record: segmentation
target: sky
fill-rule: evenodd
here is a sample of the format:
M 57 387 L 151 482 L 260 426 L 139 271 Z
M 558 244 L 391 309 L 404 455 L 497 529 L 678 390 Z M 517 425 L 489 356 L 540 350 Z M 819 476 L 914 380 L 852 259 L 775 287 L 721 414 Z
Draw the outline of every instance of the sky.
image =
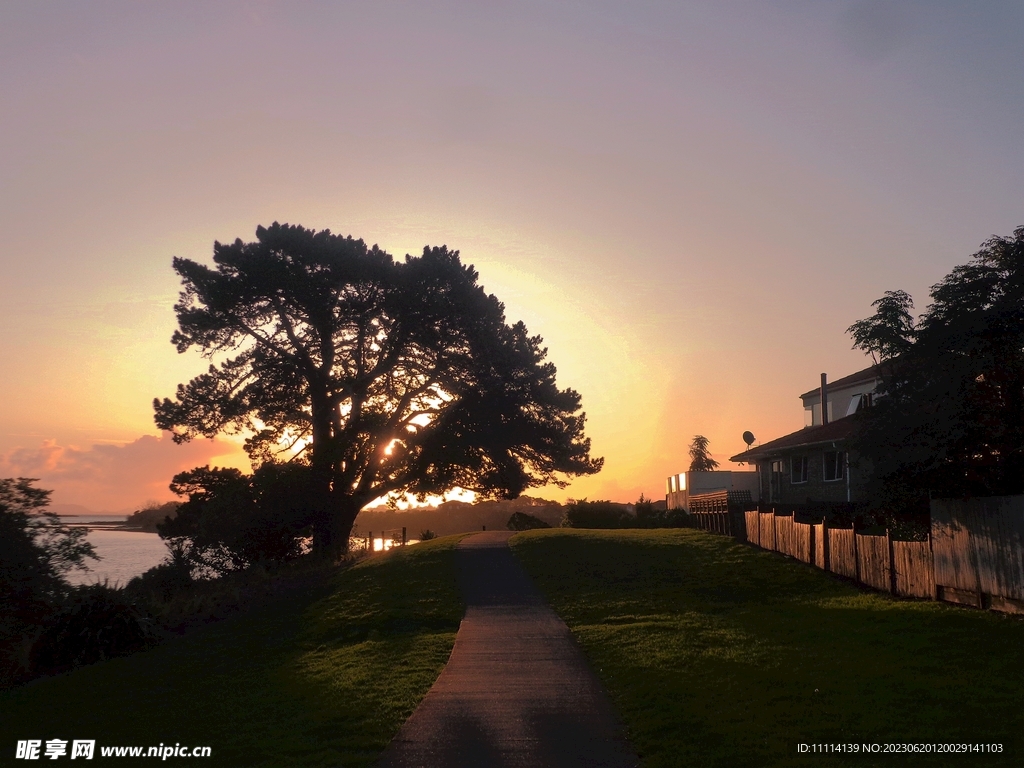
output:
M 664 495 L 665 476 L 687 469 L 689 440 L 702 433 L 722 466 L 743 449 L 744 429 L 766 442 L 803 426 L 799 393 L 869 365 L 845 332 L 885 290 L 907 289 L 924 310 L 928 289 L 993 235 L 1007 235 L 1024 222 L 1024 45 L 1024 6 L 1018 3 L 836 1 L 580 2 L 36 2 L 0 0 L 0 474 L 37 477 L 56 502 L 116 512 L 167 499 L 172 474 L 204 463 L 247 467 L 237 441 L 226 438 L 177 446 L 153 426 L 152 403 L 206 368 L 197 353 L 177 354 L 170 341 L 179 286 L 170 267 L 173 255 L 209 262 L 214 241 L 253 240 L 257 225 L 279 221 L 361 238 L 397 256 L 445 243 L 478 269 L 481 284 L 505 303 L 508 318 L 543 336 L 561 385 L 581 392 L 594 454 L 606 458 L 602 473 L 532 495 L 626 501 Z

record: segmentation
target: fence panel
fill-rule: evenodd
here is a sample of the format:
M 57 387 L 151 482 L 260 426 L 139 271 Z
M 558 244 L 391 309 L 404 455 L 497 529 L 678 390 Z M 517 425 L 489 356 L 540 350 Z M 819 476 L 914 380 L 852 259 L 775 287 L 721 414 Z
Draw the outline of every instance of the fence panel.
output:
M 811 564 L 823 569 L 825 568 L 825 525 L 822 523 L 813 525 L 814 532 L 813 537 L 814 544 L 813 563 Z
M 749 510 L 744 513 L 745 517 L 746 533 L 747 541 L 756 545 L 761 546 L 760 533 L 760 515 L 758 511 L 754 510 Z
M 797 523 L 794 518 L 790 518 L 794 521 L 792 524 L 792 534 L 793 556 L 805 563 L 812 563 L 811 538 L 811 525 L 804 523 Z
M 793 554 L 793 516 L 787 516 L 785 517 L 776 517 L 777 545 L 778 551 L 789 556 Z
M 891 591 L 888 537 L 884 536 L 857 535 L 856 547 L 860 582 L 879 590 Z
M 855 555 L 854 529 L 829 529 L 828 531 L 829 543 L 830 565 L 829 570 L 837 574 L 851 578 L 857 578 L 857 567 Z
M 933 560 L 935 581 L 937 585 L 975 593 L 979 592 L 979 578 L 976 554 L 972 545 L 970 532 L 966 523 L 965 507 L 968 502 L 949 500 L 933 500 L 931 503 Z
M 901 596 L 928 598 L 934 597 L 934 578 L 931 546 L 928 541 L 918 542 L 892 541 L 893 559 L 896 569 L 896 584 L 897 594 Z
M 1020 497 L 995 497 L 975 500 L 967 504 L 967 525 L 974 546 L 981 592 L 1020 600 L 1024 599 L 1024 545 L 1024 500 Z
M 765 513 L 759 513 L 760 521 L 760 541 L 763 548 L 771 550 L 776 550 L 777 546 L 775 534 L 775 516 L 773 512 L 767 512 Z

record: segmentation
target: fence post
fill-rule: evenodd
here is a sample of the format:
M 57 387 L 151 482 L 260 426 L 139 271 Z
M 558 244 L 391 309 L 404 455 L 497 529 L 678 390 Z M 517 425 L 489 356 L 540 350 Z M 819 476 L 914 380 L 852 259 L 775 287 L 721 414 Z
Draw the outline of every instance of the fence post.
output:
M 369 548 L 368 550 L 371 554 L 373 551 L 374 540 L 373 537 L 373 532 L 369 530 Z
M 826 518 L 823 515 L 822 522 L 823 550 L 823 570 L 830 571 L 830 539 L 828 526 Z
M 853 556 L 855 568 L 855 580 L 859 583 L 863 583 L 861 580 L 857 542 L 857 537 L 855 523 L 855 519 L 852 525 L 853 553 Z
M 813 565 L 816 563 L 816 553 L 815 527 L 813 524 L 809 524 L 809 563 Z
M 891 537 L 890 531 L 887 527 L 886 532 L 886 538 L 888 554 L 890 585 L 890 589 L 893 596 L 898 594 L 897 574 L 895 565 L 894 546 Z
M 935 575 L 934 560 L 934 554 L 931 529 L 928 533 L 928 546 L 930 557 L 929 574 L 932 590 L 932 599 L 938 602 L 939 598 L 938 585 Z
M 407 529 L 406 527 L 402 527 L 402 546 L 405 546 L 407 541 Z

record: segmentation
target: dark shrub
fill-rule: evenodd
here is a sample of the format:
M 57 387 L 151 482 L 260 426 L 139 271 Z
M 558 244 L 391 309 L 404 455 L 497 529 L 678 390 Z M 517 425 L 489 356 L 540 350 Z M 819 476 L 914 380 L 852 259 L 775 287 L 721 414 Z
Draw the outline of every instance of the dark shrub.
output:
M 562 527 L 583 528 L 631 528 L 636 526 L 636 520 L 623 505 L 607 501 L 590 501 L 584 500 L 569 500 L 565 506 Z
M 180 549 L 176 552 L 172 550 L 171 556 L 163 562 L 129 581 L 125 588 L 125 594 L 132 599 L 139 599 L 149 603 L 166 603 L 176 596 L 189 591 L 193 584 L 190 565 L 181 555 Z
M 97 558 L 86 538 L 87 530 L 63 526 L 56 515 L 45 510 L 49 502 L 50 491 L 33 487 L 35 480 L 27 478 L 0 478 L 0 689 L 27 680 L 31 675 L 29 658 L 32 640 L 50 620 L 71 589 L 64 577 L 72 569 L 85 569 L 85 558 Z
M 550 524 L 539 518 L 522 512 L 515 512 L 509 519 L 507 523 L 508 529 L 514 531 L 521 531 L 546 528 L 551 528 Z
M 155 639 L 151 621 L 144 617 L 119 591 L 97 584 L 76 588 L 50 625 L 45 628 L 32 649 L 32 665 L 36 674 L 54 674 L 114 657 L 127 655 L 150 645 Z
M 221 574 L 244 569 L 257 562 L 281 562 L 295 558 L 303 553 L 303 537 L 309 533 L 313 515 L 313 506 L 310 500 L 309 468 L 304 465 L 267 463 L 251 475 L 244 475 L 240 470 L 203 467 L 175 475 L 171 488 L 175 493 L 189 498 L 178 509 L 178 515 L 159 524 L 158 531 L 190 566 L 194 575 L 205 573 Z
M 421 530 L 420 537 L 420 541 L 426 541 L 431 540 L 437 538 L 437 534 L 433 531 L 429 529 Z

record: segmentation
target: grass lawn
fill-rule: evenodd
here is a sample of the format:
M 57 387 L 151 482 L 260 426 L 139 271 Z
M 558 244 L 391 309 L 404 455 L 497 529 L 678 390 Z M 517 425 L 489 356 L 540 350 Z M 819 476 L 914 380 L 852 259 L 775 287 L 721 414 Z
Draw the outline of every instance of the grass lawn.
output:
M 211 765 L 268 766 L 370 766 L 438 676 L 449 656 L 463 611 L 454 568 L 455 535 L 378 556 L 338 573 L 317 593 L 282 600 L 173 640 L 144 653 L 98 664 L 0 694 L 0 754 L 13 759 L 17 739 L 95 739 L 99 746 L 181 744 L 213 747 Z
M 694 530 L 566 531 L 527 532 L 512 539 L 514 551 L 573 632 L 615 700 L 646 768 L 669 766 L 884 765 L 1024 765 L 1024 619 L 921 601 L 907 601 L 861 590 L 803 564 L 717 536 Z M 1002 742 L 1004 754 L 798 756 L 797 744 Z

